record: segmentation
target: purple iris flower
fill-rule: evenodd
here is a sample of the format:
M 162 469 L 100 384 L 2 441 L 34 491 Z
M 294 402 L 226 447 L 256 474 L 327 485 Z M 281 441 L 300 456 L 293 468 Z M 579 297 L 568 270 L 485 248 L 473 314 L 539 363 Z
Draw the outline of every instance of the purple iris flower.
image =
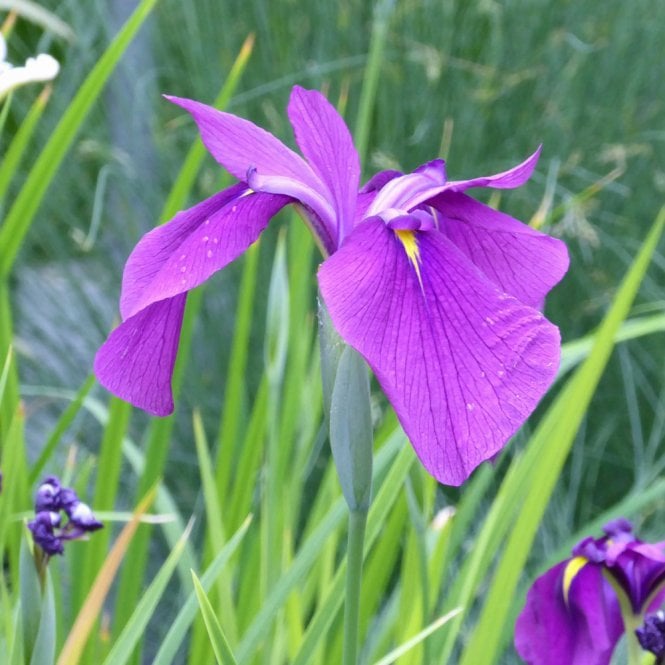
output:
M 246 120 L 188 99 L 167 98 L 192 114 L 208 152 L 240 182 L 189 209 L 144 236 L 129 257 L 124 271 L 120 304 L 122 321 L 98 352 L 94 368 L 99 381 L 114 394 L 157 416 L 173 412 L 171 381 L 187 293 L 244 252 L 282 208 L 293 203 L 311 229 L 325 259 L 317 272 L 320 291 L 333 323 L 345 342 L 362 354 L 374 372 L 424 466 L 439 482 L 460 485 L 478 464 L 496 454 L 532 412 L 558 372 L 560 348 L 559 331 L 538 310 L 546 295 L 567 270 L 568 258 L 565 245 L 465 195 L 470 187 L 517 188 L 529 179 L 541 150 L 510 171 L 464 181 L 448 181 L 443 160 L 434 160 L 405 175 L 395 171 L 380 172 L 359 190 L 360 164 L 348 127 L 321 93 L 293 87 L 287 112 L 304 159 L 269 133 Z
M 610 663 L 613 651 L 625 629 L 619 600 L 610 580 L 625 594 L 632 617 L 641 617 L 657 609 L 665 597 L 665 542 L 650 544 L 635 538 L 631 525 L 626 519 L 618 519 L 604 526 L 605 536 L 599 539 L 587 538 L 576 545 L 572 552 L 573 556 L 553 567 L 536 580 L 528 593 L 525 606 L 517 621 L 515 629 L 515 648 L 528 665 L 605 665 Z

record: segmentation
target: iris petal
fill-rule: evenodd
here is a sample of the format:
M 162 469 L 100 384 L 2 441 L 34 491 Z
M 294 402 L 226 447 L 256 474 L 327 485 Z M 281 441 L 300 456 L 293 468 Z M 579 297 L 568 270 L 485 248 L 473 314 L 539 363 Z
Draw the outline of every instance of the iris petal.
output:
M 126 318 L 153 303 L 193 289 L 240 255 L 257 239 L 272 217 L 292 199 L 284 196 L 252 192 L 243 185 L 237 185 L 179 214 L 166 224 L 154 229 L 143 237 L 130 256 L 123 277 L 123 292 L 121 302 L 121 314 Z
M 339 228 L 339 239 L 350 232 L 353 223 L 357 193 L 360 176 L 360 163 L 351 135 L 344 121 L 336 110 L 320 92 L 295 86 L 292 91 L 288 107 L 288 115 L 294 130 L 296 141 L 306 159 L 322 181 L 326 184 L 334 200 Z
M 528 593 L 525 607 L 517 620 L 515 630 L 515 647 L 522 659 L 530 665 L 609 665 L 614 648 L 623 632 L 623 625 L 618 601 L 610 585 L 603 577 L 600 567 L 588 564 L 578 571 L 571 583 L 567 603 L 563 596 L 563 580 L 568 561 L 563 561 L 538 578 Z
M 101 384 L 115 395 L 154 415 L 165 416 L 172 412 L 174 407 L 171 386 L 171 379 L 175 362 L 185 303 L 186 293 L 172 298 L 157 302 L 131 316 L 110 334 L 107 340 L 97 352 L 94 363 L 94 371 Z
M 133 251 L 125 269 L 121 305 L 124 322 L 112 332 L 97 354 L 94 369 L 99 381 L 112 393 L 153 414 L 163 416 L 173 411 L 171 383 L 187 292 L 227 265 L 242 253 L 256 240 L 271 218 L 285 205 L 292 201 L 288 197 L 252 192 L 241 183 L 210 198 L 188 210 L 180 213 L 168 223 L 146 234 Z
M 369 209 L 368 215 L 380 214 L 381 211 L 387 208 L 399 208 L 403 210 L 410 210 L 438 194 L 446 188 L 446 178 L 445 163 L 440 159 L 421 165 L 415 172 L 396 177 L 387 181 L 380 190 Z
M 434 477 L 447 484 L 460 485 L 477 465 L 497 453 L 531 413 L 555 376 L 559 361 L 559 331 L 536 310 L 501 292 L 440 232 L 415 232 L 418 272 L 397 235 L 376 218 L 358 225 L 339 251 L 326 260 L 319 270 L 319 286 L 334 324 L 346 342 L 362 354 L 373 369 L 424 466 Z
M 463 194 L 446 192 L 427 202 L 442 214 L 438 216 L 441 231 L 492 281 L 504 291 L 531 306 L 538 307 L 549 291 L 557 284 L 567 271 L 569 263 L 567 249 L 563 242 L 540 232 Z
M 191 114 L 199 129 L 203 143 L 216 160 L 239 180 L 244 180 L 248 169 L 254 167 L 263 175 L 275 175 L 286 176 L 299 180 L 313 188 L 324 189 L 321 181 L 304 159 L 291 150 L 272 134 L 249 121 L 193 100 L 171 96 L 165 96 L 169 101 L 183 108 Z
M 446 191 L 462 192 L 469 188 L 478 187 L 487 187 L 499 189 L 510 189 L 518 187 L 527 182 L 531 176 L 540 156 L 542 146 L 539 146 L 537 150 L 523 162 L 512 168 L 506 171 L 490 176 L 479 177 L 468 180 L 460 181 L 450 181 L 446 187 Z
M 123 274 L 122 290 L 120 300 L 120 311 L 123 319 L 136 312 L 138 304 L 147 288 L 164 265 L 187 236 L 196 230 L 210 216 L 229 202 L 237 198 L 249 189 L 245 184 L 239 183 L 218 193 L 187 210 L 179 212 L 170 222 L 156 227 L 143 236 L 128 258 Z

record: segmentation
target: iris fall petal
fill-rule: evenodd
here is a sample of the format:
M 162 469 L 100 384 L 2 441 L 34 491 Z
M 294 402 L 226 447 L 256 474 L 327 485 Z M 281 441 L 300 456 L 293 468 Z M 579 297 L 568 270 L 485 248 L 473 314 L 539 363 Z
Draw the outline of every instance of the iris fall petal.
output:
M 361 223 L 338 251 L 325 261 L 319 271 L 319 285 L 333 323 L 346 342 L 362 354 L 370 364 L 424 466 L 440 482 L 459 486 L 477 465 L 497 453 L 531 413 L 553 379 L 559 364 L 559 332 L 538 311 L 501 292 L 443 235 L 435 231 L 411 232 L 418 248 L 415 262 L 410 258 L 397 232 L 388 229 L 379 218 Z
M 623 624 L 618 603 L 609 583 L 605 580 L 599 567 L 586 564 L 575 576 L 570 585 L 567 604 L 563 594 L 564 573 L 569 559 L 558 564 L 536 580 L 528 594 L 525 608 L 518 618 L 515 629 L 515 647 L 522 659 L 529 665 L 608 665 L 615 647 L 623 632 Z
M 492 281 L 503 290 L 525 303 L 537 308 L 548 293 L 561 279 L 568 269 L 568 252 L 563 242 L 536 230 L 463 194 L 446 192 L 427 202 L 439 212 L 440 230 Z
M 178 347 L 186 296 L 181 295 L 154 303 L 130 317 L 113 331 L 97 353 L 94 364 L 94 370 L 99 382 L 115 395 L 152 414 L 162 416 L 170 414 L 174 407 L 171 386 L 171 380 Z

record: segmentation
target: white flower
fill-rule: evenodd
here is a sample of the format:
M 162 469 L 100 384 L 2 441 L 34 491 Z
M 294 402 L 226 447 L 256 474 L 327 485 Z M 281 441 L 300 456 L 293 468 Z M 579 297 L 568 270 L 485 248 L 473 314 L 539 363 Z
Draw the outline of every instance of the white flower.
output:
M 0 33 L 0 100 L 15 88 L 32 82 L 47 81 L 54 79 L 59 71 L 59 63 L 51 56 L 47 54 L 40 54 L 33 58 L 28 58 L 24 66 L 15 67 L 5 61 L 7 48 L 4 38 Z

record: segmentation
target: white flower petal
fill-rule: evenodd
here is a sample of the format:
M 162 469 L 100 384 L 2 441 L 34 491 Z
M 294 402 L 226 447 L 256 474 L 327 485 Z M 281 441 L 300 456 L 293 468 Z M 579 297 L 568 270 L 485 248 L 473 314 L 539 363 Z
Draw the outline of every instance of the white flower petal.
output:
M 58 61 L 48 54 L 39 54 L 36 58 L 28 58 L 24 67 L 12 67 L 6 63 L 0 64 L 0 99 L 15 88 L 33 82 L 48 81 L 53 79 L 57 76 L 60 67 Z

